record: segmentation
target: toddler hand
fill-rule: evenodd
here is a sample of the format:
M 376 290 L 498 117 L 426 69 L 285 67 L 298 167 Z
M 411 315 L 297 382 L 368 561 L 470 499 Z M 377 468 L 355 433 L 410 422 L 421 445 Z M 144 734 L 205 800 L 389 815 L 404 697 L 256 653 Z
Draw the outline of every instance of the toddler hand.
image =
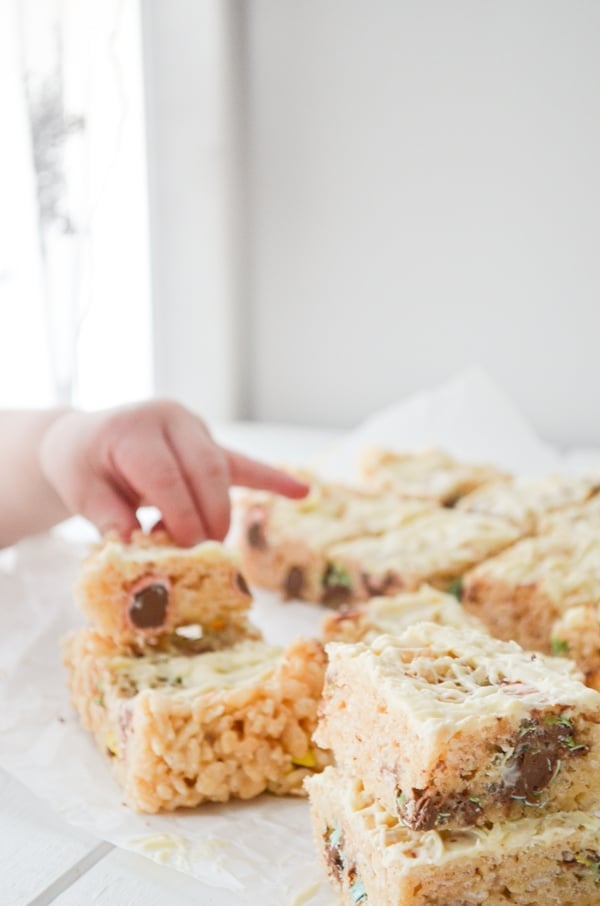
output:
M 135 512 L 140 505 L 153 505 L 160 510 L 164 526 L 178 544 L 188 546 L 208 538 L 223 540 L 230 525 L 229 487 L 235 485 L 267 490 L 297 499 L 306 495 L 308 487 L 285 473 L 223 448 L 214 441 L 202 420 L 181 405 L 167 401 L 154 401 L 113 410 L 91 413 L 73 411 L 63 414 L 50 425 L 42 440 L 40 460 L 44 474 L 70 512 L 83 515 L 95 524 L 102 533 L 114 529 L 126 540 L 139 525 Z

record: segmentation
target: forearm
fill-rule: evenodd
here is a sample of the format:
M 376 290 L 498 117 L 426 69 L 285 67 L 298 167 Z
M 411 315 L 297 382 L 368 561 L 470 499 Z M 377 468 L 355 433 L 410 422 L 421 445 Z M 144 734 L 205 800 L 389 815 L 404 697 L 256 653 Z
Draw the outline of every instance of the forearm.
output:
M 40 448 L 45 432 L 53 422 L 63 414 L 64 410 L 47 410 L 43 411 L 0 411 L 0 549 L 15 542 L 24 536 L 45 530 L 68 516 L 68 510 L 43 474 L 39 456 Z

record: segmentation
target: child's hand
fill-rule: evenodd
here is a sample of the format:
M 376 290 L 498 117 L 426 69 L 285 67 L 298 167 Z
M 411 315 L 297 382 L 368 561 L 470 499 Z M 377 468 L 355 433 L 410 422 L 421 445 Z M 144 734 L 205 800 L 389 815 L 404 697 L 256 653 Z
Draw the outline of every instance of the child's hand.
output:
M 304 497 L 308 490 L 306 485 L 281 472 L 217 445 L 202 420 L 179 404 L 164 401 L 145 403 L 98 413 L 66 412 L 50 425 L 41 443 L 40 460 L 44 475 L 71 513 L 79 513 L 94 523 L 102 533 L 114 529 L 126 540 L 139 525 L 135 512 L 140 505 L 154 505 L 160 510 L 163 524 L 177 543 L 187 546 L 208 538 L 222 540 L 228 531 L 230 520 L 229 487 L 235 485 L 267 490 L 295 498 Z

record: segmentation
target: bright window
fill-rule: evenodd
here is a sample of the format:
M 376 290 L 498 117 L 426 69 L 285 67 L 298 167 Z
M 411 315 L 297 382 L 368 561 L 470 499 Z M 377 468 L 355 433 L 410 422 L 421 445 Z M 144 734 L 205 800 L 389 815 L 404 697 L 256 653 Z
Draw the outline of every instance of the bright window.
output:
M 0 111 L 3 126 L 0 156 L 0 407 L 39 406 L 68 400 L 90 409 L 146 396 L 152 391 L 151 314 L 149 291 L 147 194 L 144 137 L 144 115 L 139 6 L 137 0 L 46 0 L 12 0 L 0 5 Z

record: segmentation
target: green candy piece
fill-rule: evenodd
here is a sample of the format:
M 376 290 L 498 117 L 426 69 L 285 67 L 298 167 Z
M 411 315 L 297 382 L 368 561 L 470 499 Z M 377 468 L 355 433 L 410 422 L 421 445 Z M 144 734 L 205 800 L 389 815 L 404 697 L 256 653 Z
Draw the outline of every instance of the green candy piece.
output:
M 569 647 L 568 643 L 564 640 L 557 638 L 553 638 L 551 641 L 551 651 L 554 656 L 567 656 L 569 651 Z
M 328 842 L 334 847 L 339 847 L 342 837 L 342 831 L 340 826 L 337 823 L 333 828 L 328 829 Z
M 323 585 L 327 587 L 336 586 L 341 586 L 350 589 L 352 584 L 351 582 L 351 578 L 347 570 L 339 564 L 329 563 L 323 579 Z
M 360 879 L 356 879 L 352 885 L 350 889 L 350 893 L 354 903 L 358 904 L 361 903 L 366 903 L 368 899 L 363 883 Z
M 463 580 L 461 576 L 453 581 L 449 584 L 446 590 L 448 594 L 452 595 L 458 599 L 458 600 L 462 600 L 463 586 Z

